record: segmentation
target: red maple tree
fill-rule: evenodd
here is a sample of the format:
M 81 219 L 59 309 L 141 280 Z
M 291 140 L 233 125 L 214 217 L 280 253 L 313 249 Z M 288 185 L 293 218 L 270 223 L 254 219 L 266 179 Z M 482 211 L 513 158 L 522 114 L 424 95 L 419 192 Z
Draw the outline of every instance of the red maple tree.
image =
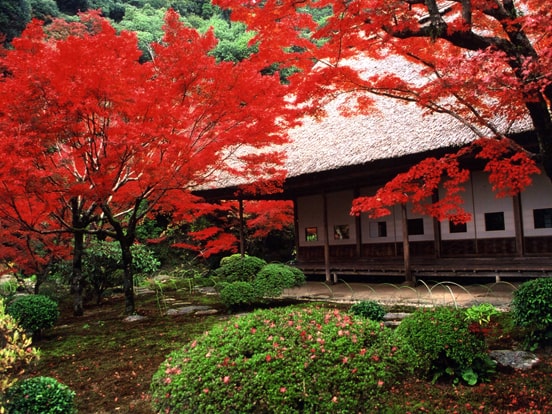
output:
M 258 62 L 246 60 L 238 63 L 217 62 L 210 52 L 217 42 L 211 32 L 201 35 L 181 23 L 177 14 L 170 10 L 166 16 L 165 35 L 161 44 L 152 45 L 155 55 L 151 62 L 140 64 L 136 35 L 126 32 L 119 33 L 96 13 L 84 14 L 86 25 L 77 24 L 60 37 L 47 36 L 39 22 L 32 22 L 21 38 L 13 40 L 13 47 L 0 62 L 5 74 L 0 83 L 0 95 L 9 97 L 0 104 L 0 130 L 3 148 L 14 155 L 6 160 L 3 170 L 9 172 L 17 163 L 32 166 L 25 177 L 39 186 L 35 194 L 48 200 L 51 214 L 58 219 L 57 224 L 75 234 L 75 256 L 82 247 L 82 235 L 89 231 L 100 231 L 118 241 L 123 253 L 126 313 L 134 313 L 132 258 L 130 247 L 136 239 L 136 227 L 145 216 L 155 208 L 170 211 L 174 218 L 186 219 L 193 215 L 198 198 L 190 194 L 193 190 L 230 177 L 239 177 L 245 181 L 269 178 L 281 165 L 280 153 L 273 148 L 287 139 L 280 129 L 293 122 L 294 109 L 286 110 L 285 99 L 288 91 L 277 76 L 264 76 Z M 70 211 L 69 220 L 56 211 Z M 272 107 L 284 107 L 282 111 L 265 111 Z
M 552 124 L 551 115 L 552 89 L 552 34 L 549 29 L 552 24 L 551 1 L 528 0 L 516 2 L 509 0 L 457 0 L 449 1 L 427 0 L 372 0 L 334 1 L 324 0 L 293 2 L 268 1 L 264 2 L 237 2 L 233 0 L 217 0 L 218 5 L 232 10 L 232 18 L 246 22 L 258 35 L 251 41 L 258 43 L 260 52 L 258 58 L 299 69 L 290 79 L 296 87 L 296 99 L 314 114 L 319 115 L 327 101 L 349 92 L 351 97 L 343 107 L 344 113 L 370 112 L 373 102 L 369 95 L 380 95 L 406 102 L 415 102 L 428 111 L 449 114 L 465 124 L 481 139 L 475 141 L 471 150 L 475 153 L 483 150 L 482 158 L 493 159 L 489 169 L 493 171 L 491 178 L 498 190 L 507 189 L 517 191 L 530 181 L 507 172 L 510 166 L 522 165 L 514 171 L 527 177 L 534 173 L 533 160 L 540 162 L 547 175 L 552 178 Z M 538 153 L 536 157 L 505 137 L 504 133 L 512 123 L 522 123 L 526 119 L 530 121 L 538 139 Z M 416 73 L 397 73 L 386 69 L 385 58 L 399 55 Z M 364 75 L 362 60 L 382 60 L 381 68 L 377 74 Z M 327 18 L 319 25 L 312 18 L 312 10 L 329 10 Z M 487 144 L 492 148 L 502 147 L 502 156 L 488 158 Z M 444 160 L 435 160 L 437 169 Z M 418 174 L 420 166 L 412 174 Z
M 461 209 L 461 187 L 468 177 L 459 160 L 467 154 L 487 160 L 485 169 L 498 196 L 517 193 L 531 183 L 531 175 L 541 172 L 538 166 L 552 179 L 552 11 L 550 0 L 395 0 L 308 0 L 297 2 L 216 0 L 217 5 L 232 10 L 232 17 L 245 22 L 258 35 L 251 41 L 257 43 L 262 59 L 298 69 L 290 79 L 296 86 L 296 99 L 313 115 L 320 116 L 326 103 L 339 95 L 351 93 L 343 108 L 344 114 L 371 112 L 374 94 L 407 102 L 414 102 L 429 112 L 446 113 L 468 126 L 478 138 L 470 145 L 440 159 L 430 158 L 395 178 L 373 196 L 354 200 L 353 214 L 364 212 L 376 216 L 386 213 L 391 205 L 411 203 L 414 209 L 441 219 L 450 217 L 455 221 L 467 221 L 470 217 Z M 510 126 L 530 123 L 538 141 L 538 150 L 531 153 L 506 136 Z M 399 73 L 387 70 L 385 60 L 391 56 L 400 57 L 412 69 Z M 366 75 L 363 69 L 364 60 L 382 60 L 379 72 Z M 431 196 L 444 180 L 445 197 L 433 203 Z M 317 24 L 311 16 L 324 10 L 328 11 L 322 24 Z

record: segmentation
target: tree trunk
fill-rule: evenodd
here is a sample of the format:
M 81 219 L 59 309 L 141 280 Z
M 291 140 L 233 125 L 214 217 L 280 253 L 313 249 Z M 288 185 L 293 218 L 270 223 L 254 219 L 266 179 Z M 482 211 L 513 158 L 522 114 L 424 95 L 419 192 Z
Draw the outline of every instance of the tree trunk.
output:
M 130 249 L 131 245 L 126 238 L 121 238 L 119 241 L 122 253 L 123 268 L 124 272 L 123 279 L 123 288 L 125 299 L 125 315 L 131 315 L 135 313 L 135 302 L 133 286 L 134 285 L 133 274 L 133 260 L 131 248 Z
M 83 297 L 84 283 L 82 271 L 82 260 L 84 249 L 84 233 L 81 231 L 74 231 L 74 247 L 72 265 L 71 290 L 73 294 L 73 312 L 74 316 L 82 316 L 84 312 L 83 307 Z

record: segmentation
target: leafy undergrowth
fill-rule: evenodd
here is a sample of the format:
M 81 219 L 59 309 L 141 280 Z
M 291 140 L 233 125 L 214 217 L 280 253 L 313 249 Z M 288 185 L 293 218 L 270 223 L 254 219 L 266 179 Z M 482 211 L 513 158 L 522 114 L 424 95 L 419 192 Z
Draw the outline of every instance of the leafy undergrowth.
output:
M 124 301 L 122 297 L 114 296 L 106 299 L 102 305 L 88 308 L 84 317 L 74 318 L 69 310 L 64 309 L 57 325 L 35 344 L 41 351 L 41 359 L 30 374 L 52 376 L 71 387 L 77 393 L 76 400 L 77 407 L 80 413 L 125 413 L 152 414 L 148 393 L 151 378 L 167 354 L 227 316 L 224 312 L 210 316 L 164 316 L 160 314 L 155 295 L 137 297 L 137 312 L 148 317 L 144 321 L 129 323 L 123 322 Z M 499 371 L 492 382 L 471 387 L 462 385 L 434 384 L 412 378 L 404 378 L 401 386 L 393 389 L 383 413 L 538 413 L 552 412 L 552 354 L 541 352 L 539 356 L 541 361 L 532 371 Z M 171 296 L 179 301 L 195 304 L 208 304 L 212 297 L 190 295 L 185 292 L 171 292 Z M 493 348 L 502 345 L 511 346 L 515 339 L 496 331 L 501 343 L 493 343 Z

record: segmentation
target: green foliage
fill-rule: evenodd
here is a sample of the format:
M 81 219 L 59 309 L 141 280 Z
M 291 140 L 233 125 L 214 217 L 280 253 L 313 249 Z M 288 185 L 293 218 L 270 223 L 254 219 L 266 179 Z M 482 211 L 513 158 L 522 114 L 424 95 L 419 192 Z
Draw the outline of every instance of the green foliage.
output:
M 0 34 L 6 34 L 6 42 L 10 42 L 14 37 L 18 37 L 31 19 L 31 9 L 29 0 L 0 0 Z
M 465 320 L 464 311 L 445 307 L 438 307 L 430 309 L 422 308 L 417 310 L 410 316 L 403 320 L 397 329 L 397 334 L 401 335 L 412 347 L 418 355 L 420 366 L 420 374 L 425 377 L 432 377 L 434 381 L 443 376 L 449 377 L 455 381 L 468 378 L 470 383 L 474 383 L 473 376 L 477 376 L 476 381 L 486 381 L 494 371 L 494 365 L 488 356 L 484 339 L 469 330 L 468 324 Z
M 125 13 L 122 19 L 115 27 L 119 30 L 133 31 L 137 34 L 139 47 L 146 59 L 152 59 L 150 43 L 162 41 L 163 33 L 162 28 L 164 24 L 164 20 L 166 9 L 157 9 L 148 4 L 140 8 L 129 5 L 125 5 Z
M 284 264 L 272 263 L 264 266 L 257 274 L 254 281 L 255 288 L 261 296 L 268 297 L 276 297 L 281 295 L 284 289 L 298 286 L 303 283 L 299 280 L 298 281 L 299 275 L 295 273 L 292 267 Z
M 34 336 L 40 335 L 42 331 L 53 326 L 59 317 L 58 303 L 43 295 L 26 295 L 15 298 L 6 308 L 6 312 L 15 318 L 21 327 Z
M 266 264 L 265 260 L 252 256 L 243 256 L 237 254 L 222 258 L 220 267 L 214 273 L 223 280 L 220 286 L 220 294 L 222 302 L 229 307 L 254 304 L 262 302 L 265 298 L 281 296 L 284 289 L 299 286 L 305 282 L 305 276 L 302 271 L 291 266 L 278 263 Z
M 342 313 L 336 309 L 311 306 L 307 307 L 290 307 L 257 311 L 217 325 L 209 332 L 171 354 L 154 375 L 151 382 L 152 403 L 156 412 L 176 412 L 180 413 L 211 412 L 285 413 L 308 412 L 373 412 L 383 405 L 386 392 L 400 379 L 412 375 L 412 369 L 405 361 L 415 360 L 413 352 L 393 331 L 376 322 Z
M 215 270 L 215 275 L 224 281 L 229 282 L 242 281 L 253 282 L 258 272 L 267 264 L 264 260 L 254 256 L 252 256 L 237 254 L 235 254 L 221 259 L 220 263 L 220 267 Z
M 478 305 L 474 305 L 469 308 L 465 310 L 465 320 L 468 322 L 478 323 L 480 325 L 488 324 L 493 317 L 497 316 L 501 313 L 496 307 L 491 304 L 487 303 L 483 303 Z
M 382 305 L 374 301 L 369 300 L 365 300 L 356 303 L 351 306 L 350 310 L 353 314 L 361 316 L 369 319 L 375 321 L 382 321 L 386 313 L 386 312 Z
M 65 385 L 50 377 L 41 376 L 22 380 L 17 383 L 6 392 L 6 406 L 8 414 L 23 414 L 30 413 L 53 414 L 67 414 L 76 413 L 74 402 L 75 392 Z
M 538 278 L 525 282 L 513 293 L 512 306 L 512 311 L 514 322 L 520 326 L 525 327 L 529 330 L 528 340 L 525 346 L 535 348 L 547 340 L 552 340 L 552 278 Z
M 261 299 L 256 289 L 251 283 L 243 281 L 237 281 L 229 283 L 225 283 L 219 293 L 220 295 L 220 299 L 226 306 L 231 307 L 258 303 Z
M 31 339 L 27 337 L 23 329 L 19 326 L 14 318 L 5 312 L 5 306 L 2 298 L 0 298 L 0 412 L 2 412 L 2 397 L 7 389 L 17 380 L 17 376 L 21 374 L 29 363 L 39 356 L 36 349 L 31 347 Z
M 85 279 L 94 289 L 97 299 L 100 300 L 103 293 L 107 288 L 114 287 L 122 284 L 123 274 L 120 270 L 122 267 L 122 255 L 119 243 L 114 241 L 93 241 L 87 248 L 83 257 L 83 275 Z M 133 272 L 140 274 L 149 274 L 158 270 L 161 264 L 151 249 L 142 244 L 135 244 L 131 246 L 131 250 L 133 257 Z
M 60 11 L 55 1 L 53 0 L 30 0 L 31 9 L 32 17 L 48 22 L 55 18 L 60 16 Z

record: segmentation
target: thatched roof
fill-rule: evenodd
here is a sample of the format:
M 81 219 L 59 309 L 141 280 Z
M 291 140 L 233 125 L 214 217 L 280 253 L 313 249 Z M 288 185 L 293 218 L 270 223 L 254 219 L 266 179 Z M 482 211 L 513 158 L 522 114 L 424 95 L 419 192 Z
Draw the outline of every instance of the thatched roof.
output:
M 463 146 L 476 139 L 477 135 L 463 123 L 448 114 L 438 113 L 430 113 L 414 103 L 409 103 L 385 96 L 371 95 L 374 102 L 369 114 L 343 117 L 339 109 L 342 101 L 334 100 L 325 108 L 327 116 L 319 120 L 305 116 L 302 125 L 289 131 L 291 142 L 283 147 L 287 157 L 285 164 L 288 178 L 294 178 L 320 172 L 337 170 L 346 167 L 367 165 L 375 161 L 399 159 L 404 156 Z M 366 77 L 386 72 L 398 74 L 401 78 L 422 86 L 425 81 L 419 72 L 421 68 L 399 56 L 391 55 L 383 60 L 366 58 L 350 63 L 357 69 L 360 64 Z M 503 122 L 500 128 L 502 133 L 518 132 L 529 129 L 530 125 L 525 119 L 513 126 Z M 222 188 L 242 184 L 231 179 L 211 188 Z

